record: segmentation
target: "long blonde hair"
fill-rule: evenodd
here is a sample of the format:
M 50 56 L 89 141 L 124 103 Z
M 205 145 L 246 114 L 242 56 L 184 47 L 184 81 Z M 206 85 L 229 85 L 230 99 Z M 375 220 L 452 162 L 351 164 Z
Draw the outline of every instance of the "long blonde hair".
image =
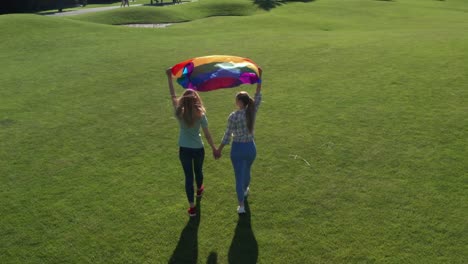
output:
M 247 92 L 241 91 L 243 92 L 239 92 L 236 96 L 236 100 L 237 100 L 241 101 L 244 106 L 247 124 L 247 127 L 250 133 L 253 133 L 255 120 L 255 105 L 254 101 L 249 95 Z
M 176 115 L 179 120 L 183 121 L 189 127 L 193 127 L 196 121 L 200 119 L 205 112 L 205 109 L 202 102 L 201 98 L 196 91 L 189 89 L 188 88 L 178 100 L 176 110 Z

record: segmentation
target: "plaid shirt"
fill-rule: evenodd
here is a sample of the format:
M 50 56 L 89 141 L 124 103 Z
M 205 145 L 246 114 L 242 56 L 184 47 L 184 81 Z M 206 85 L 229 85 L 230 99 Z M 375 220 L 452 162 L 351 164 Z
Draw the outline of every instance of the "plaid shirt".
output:
M 231 113 L 228 119 L 228 124 L 224 136 L 222 140 L 222 144 L 227 145 L 229 144 L 232 135 L 234 142 L 250 142 L 254 140 L 254 136 L 253 133 L 250 133 L 247 127 L 247 123 L 246 119 L 245 110 L 241 109 Z M 259 94 L 255 94 L 254 100 L 255 104 L 255 114 L 258 110 L 259 106 L 261 102 L 262 97 L 261 93 L 257 93 Z

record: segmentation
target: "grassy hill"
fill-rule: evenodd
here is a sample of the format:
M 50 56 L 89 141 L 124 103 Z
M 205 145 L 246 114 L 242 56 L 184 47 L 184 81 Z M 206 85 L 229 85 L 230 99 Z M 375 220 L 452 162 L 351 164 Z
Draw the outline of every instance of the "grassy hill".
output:
M 5 263 L 166 263 L 170 260 L 179 263 L 462 263 L 468 258 L 467 249 L 468 111 L 468 34 L 468 3 L 461 0 L 440 1 L 424 0 L 388 1 L 358 0 L 321 0 L 305 3 L 287 3 L 265 12 L 248 0 L 225 1 L 201 0 L 189 4 L 161 7 L 136 7 L 66 18 L 31 15 L 0 15 L 0 140 L 0 259 Z M 188 222 L 182 170 L 178 160 L 177 138 L 178 128 L 172 113 L 164 70 L 183 59 L 211 54 L 229 54 L 250 57 L 264 69 L 264 98 L 256 124 L 257 159 L 253 165 L 249 218 L 237 218 L 234 179 L 227 148 L 222 159 L 215 162 L 207 153 L 205 164 L 206 193 L 201 202 L 201 218 Z M 253 93 L 253 86 L 202 93 L 208 113 L 210 128 L 217 144 L 223 135 L 227 116 L 234 108 L 234 94 L 242 89 Z M 181 22 L 163 29 L 127 28 L 111 24 Z
M 91 13 L 80 15 L 72 18 L 75 19 L 98 23 L 118 25 L 119 24 L 144 23 L 178 22 L 189 21 L 206 17 L 215 16 L 243 16 L 250 15 L 256 12 L 259 8 L 250 1 L 240 0 L 220 0 L 216 1 L 201 1 L 187 3 L 179 5 L 151 6 L 143 6 L 117 9 L 105 12 Z

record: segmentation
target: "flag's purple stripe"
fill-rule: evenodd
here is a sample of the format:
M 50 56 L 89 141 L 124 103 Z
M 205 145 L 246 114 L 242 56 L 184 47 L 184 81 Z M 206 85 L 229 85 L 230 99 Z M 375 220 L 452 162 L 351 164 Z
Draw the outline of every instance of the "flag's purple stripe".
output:
M 195 89 L 201 91 L 206 91 L 221 88 L 228 88 L 237 86 L 243 84 L 251 84 L 258 83 L 261 81 L 253 69 L 249 68 L 245 63 L 224 63 L 224 67 L 220 67 L 221 62 L 205 64 L 194 67 L 194 63 L 190 62 L 183 68 L 183 73 L 181 77 L 177 79 L 178 83 L 185 88 Z

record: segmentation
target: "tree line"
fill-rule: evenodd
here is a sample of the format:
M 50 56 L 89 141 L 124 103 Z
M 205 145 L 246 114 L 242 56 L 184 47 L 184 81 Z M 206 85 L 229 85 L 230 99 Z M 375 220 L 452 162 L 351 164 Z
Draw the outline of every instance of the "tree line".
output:
M 24 13 L 35 12 L 43 10 L 47 10 L 56 9 L 58 10 L 66 8 L 80 6 L 84 6 L 88 4 L 99 4 L 112 3 L 117 1 L 115 0 L 0 0 L 3 2 L 0 6 L 0 14 L 15 13 Z M 256 4 L 262 8 L 266 9 L 270 9 L 283 4 L 287 2 L 311 2 L 315 0 L 251 0 Z M 158 2 L 157 0 L 153 1 Z
M 73 7 L 80 6 L 84 6 L 88 4 L 93 4 L 112 3 L 117 1 L 115 0 L 2 0 L 2 4 L 0 6 L 0 14 L 15 13 L 20 13 L 35 12 L 43 10 L 57 9 Z

